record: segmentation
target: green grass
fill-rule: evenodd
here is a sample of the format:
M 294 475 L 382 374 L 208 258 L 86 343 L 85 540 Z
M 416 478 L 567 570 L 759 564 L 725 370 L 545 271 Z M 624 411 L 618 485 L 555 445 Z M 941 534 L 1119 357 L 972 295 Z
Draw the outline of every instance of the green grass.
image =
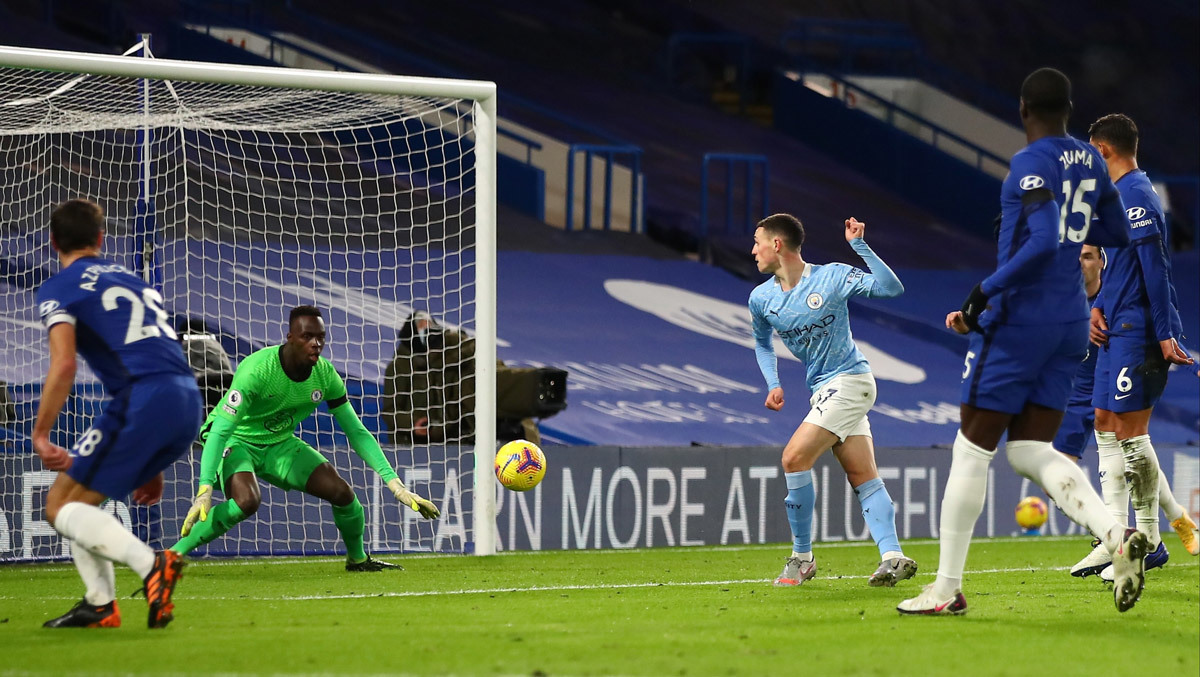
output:
M 1076 674 L 1179 675 L 1200 673 L 1200 600 L 1197 562 L 1174 541 L 1173 559 L 1165 569 L 1150 572 L 1145 593 L 1135 609 L 1118 615 L 1106 583 L 1071 578 L 1064 570 L 1089 550 L 1085 539 L 980 540 L 973 543 L 965 584 L 970 611 L 965 617 L 899 617 L 893 607 L 932 579 L 938 548 L 933 542 L 906 543 L 906 552 L 921 563 L 922 573 L 894 589 L 870 589 L 865 581 L 878 556 L 870 544 L 817 544 L 818 577 L 798 589 L 775 589 L 768 583 L 781 566 L 788 547 L 684 548 L 628 551 L 516 553 L 490 557 L 384 557 L 405 564 L 407 571 L 349 575 L 331 558 L 193 562 L 177 592 L 177 620 L 165 631 L 146 630 L 144 601 L 121 597 L 124 627 L 116 630 L 44 630 L 39 625 L 69 608 L 83 590 L 72 566 L 0 566 L 0 674 L 289 674 L 804 675 L 1069 675 Z M 118 591 L 126 596 L 139 585 L 128 570 L 118 572 Z

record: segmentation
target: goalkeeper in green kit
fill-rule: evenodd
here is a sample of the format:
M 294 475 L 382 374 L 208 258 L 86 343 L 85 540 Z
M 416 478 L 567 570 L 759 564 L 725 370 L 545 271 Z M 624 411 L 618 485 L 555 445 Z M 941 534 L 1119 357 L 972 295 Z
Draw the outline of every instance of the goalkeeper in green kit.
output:
M 257 477 L 285 490 L 299 490 L 331 503 L 335 523 L 347 548 L 347 571 L 363 572 L 402 567 L 368 557 L 364 549 L 364 509 L 350 486 L 321 454 L 293 434 L 296 426 L 324 401 L 356 453 L 377 473 L 397 499 L 430 520 L 441 514 L 430 501 L 408 490 L 386 460 L 375 437 L 364 426 L 348 401 L 345 384 L 331 363 L 321 356 L 327 336 L 320 309 L 302 305 L 291 310 L 286 343 L 254 352 L 239 364 L 229 390 L 205 421 L 199 436 L 203 446 L 198 492 L 181 528 L 183 537 L 170 549 L 182 555 L 220 536 L 258 510 L 261 500 Z M 227 500 L 212 507 L 213 487 L 222 487 Z

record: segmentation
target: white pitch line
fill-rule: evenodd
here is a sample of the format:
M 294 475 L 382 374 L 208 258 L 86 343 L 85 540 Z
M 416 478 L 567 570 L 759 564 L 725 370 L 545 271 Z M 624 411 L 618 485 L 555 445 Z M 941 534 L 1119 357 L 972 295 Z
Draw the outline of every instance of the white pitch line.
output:
M 690 587 L 771 583 L 772 579 L 765 578 L 693 581 L 667 581 L 655 582 L 546 586 L 510 587 L 446 590 L 408 591 L 387 591 L 372 593 L 362 593 L 290 596 L 200 596 L 180 595 L 179 599 L 195 601 L 258 601 L 273 602 L 338 600 L 347 599 L 427 597 L 542 592 L 582 591 L 680 587 Z M 966 571 L 965 575 L 979 575 L 1013 573 L 1034 573 L 1044 571 L 1067 571 L 1070 567 L 1018 567 Z M 829 578 L 825 580 L 862 580 L 870 576 L 844 575 Z M 1199 563 L 1192 561 L 1172 566 L 1176 568 L 1195 568 Z M 30 599 L 23 597 L 0 596 L 4 600 Z M 916 575 L 926 577 L 935 576 L 935 572 L 924 572 Z M 76 599 L 65 597 L 39 597 L 36 599 Z
M 619 549 L 579 549 L 563 550 L 559 549 L 506 551 L 496 553 L 494 557 L 533 557 L 568 553 L 594 555 L 618 555 L 644 553 L 671 554 L 683 554 L 703 552 L 738 552 L 772 550 L 788 551 L 790 546 L 786 543 L 691 546 L 672 546 Z M 189 560 L 191 564 L 204 567 L 279 565 L 343 562 L 346 558 L 339 556 L 314 556 L 254 556 L 225 558 L 221 557 L 200 557 Z M 985 537 L 973 540 L 974 544 L 1021 542 L 1058 542 L 1082 539 L 1079 535 L 1024 537 Z M 459 553 L 395 552 L 376 553 L 380 558 L 401 558 L 401 561 L 432 559 L 455 559 L 473 556 Z M 876 548 L 872 540 L 855 541 L 816 542 L 818 549 L 867 548 Z M 900 541 L 903 546 L 939 545 L 938 539 L 911 539 Z M 74 570 L 73 564 L 48 564 L 38 570 L 44 571 L 63 571 Z M 26 564 L 32 565 L 37 562 L 12 562 L 17 565 Z

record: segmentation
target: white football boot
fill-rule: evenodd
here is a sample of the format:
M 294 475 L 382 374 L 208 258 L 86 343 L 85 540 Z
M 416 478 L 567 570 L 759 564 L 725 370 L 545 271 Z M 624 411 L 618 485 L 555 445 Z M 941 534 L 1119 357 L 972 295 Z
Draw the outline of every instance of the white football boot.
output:
M 949 599 L 938 599 L 934 593 L 935 584 L 931 583 L 925 586 L 920 594 L 916 597 L 902 601 L 896 608 L 901 614 L 916 615 L 964 615 L 967 611 L 967 604 L 961 591 L 956 591 Z
M 1071 576 L 1082 578 L 1098 574 L 1109 567 L 1112 562 L 1112 555 L 1098 538 L 1092 541 L 1093 550 L 1070 569 Z

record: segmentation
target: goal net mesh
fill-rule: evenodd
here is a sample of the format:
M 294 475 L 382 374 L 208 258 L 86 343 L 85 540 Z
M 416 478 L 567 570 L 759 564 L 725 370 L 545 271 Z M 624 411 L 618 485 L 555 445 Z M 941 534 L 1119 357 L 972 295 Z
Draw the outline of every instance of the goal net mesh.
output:
M 442 330 L 466 337 L 475 334 L 474 119 L 470 100 L 224 85 L 0 68 L 0 418 L 0 560 L 60 558 L 69 552 L 44 518 L 43 497 L 55 474 L 43 469 L 29 441 L 48 363 L 48 344 L 34 304 L 37 287 L 60 269 L 46 227 L 53 205 L 76 196 L 96 200 L 108 214 L 104 254 L 160 288 L 180 339 L 189 348 L 220 345 L 234 367 L 251 352 L 284 342 L 289 309 L 300 304 L 315 305 L 324 312 L 329 338 L 324 354 L 345 378 L 353 405 L 407 484 L 442 508 L 442 518 L 428 522 L 400 506 L 353 450 L 324 407 L 297 428 L 296 434 L 327 457 L 366 507 L 368 551 L 462 551 L 469 546 L 473 452 L 470 434 L 474 366 L 470 350 L 430 353 L 404 361 L 406 391 L 391 399 L 384 377 L 397 352 L 399 334 L 415 311 L 425 311 Z M 328 504 L 302 493 L 281 491 L 259 478 L 264 497 L 259 512 L 195 554 L 333 554 L 345 552 Z M 152 509 L 133 505 L 128 497 L 114 497 L 105 507 L 157 548 L 173 544 L 195 489 L 201 451 L 197 446 L 168 470 L 164 500 Z M 51 438 L 69 449 L 103 409 L 108 395 L 82 361 L 74 388 Z M 427 402 L 433 441 L 398 437 L 390 426 L 423 417 L 390 413 Z M 193 361 L 213 403 L 228 382 L 198 360 Z

